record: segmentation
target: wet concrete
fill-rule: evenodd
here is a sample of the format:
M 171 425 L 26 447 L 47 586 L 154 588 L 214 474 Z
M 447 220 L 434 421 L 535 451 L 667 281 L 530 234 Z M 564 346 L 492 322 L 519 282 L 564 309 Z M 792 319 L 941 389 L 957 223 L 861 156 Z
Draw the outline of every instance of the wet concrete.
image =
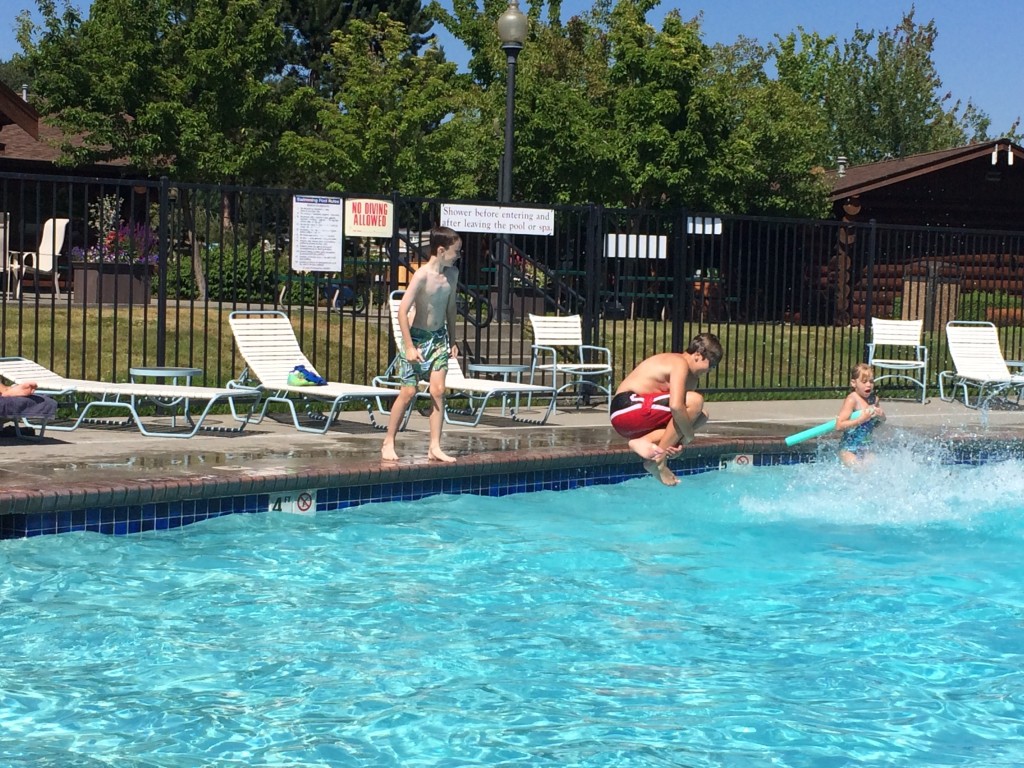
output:
M 204 433 L 189 439 L 142 437 L 135 429 L 86 426 L 70 433 L 48 430 L 41 441 L 0 439 L 5 449 L 0 464 L 0 512 L 63 508 L 109 498 L 111 502 L 203 494 L 206 486 L 223 493 L 229 479 L 231 492 L 258 492 L 276 478 L 301 476 L 304 483 L 366 483 L 426 476 L 478 475 L 522 465 L 629 462 L 634 458 L 610 427 L 603 407 L 558 411 L 545 426 L 523 424 L 495 414 L 474 428 L 445 425 L 444 449 L 459 459 L 454 467 L 427 461 L 427 419 L 414 414 L 408 429 L 399 436 L 398 450 L 403 459 L 397 464 L 382 464 L 379 455 L 383 432 L 370 426 L 365 412 L 346 413 L 327 434 L 300 433 L 288 423 L 268 419 L 238 434 Z M 839 400 L 709 402 L 710 423 L 683 455 L 786 450 L 783 437 L 835 417 Z M 1024 411 L 992 411 L 987 414 L 935 399 L 927 403 L 888 402 L 888 426 L 877 433 L 880 444 L 899 435 L 914 435 L 925 440 L 990 441 L 1015 444 L 1024 436 Z M 234 425 L 226 416 L 219 421 L 225 428 Z M 805 444 L 797 450 L 814 450 L 814 444 Z

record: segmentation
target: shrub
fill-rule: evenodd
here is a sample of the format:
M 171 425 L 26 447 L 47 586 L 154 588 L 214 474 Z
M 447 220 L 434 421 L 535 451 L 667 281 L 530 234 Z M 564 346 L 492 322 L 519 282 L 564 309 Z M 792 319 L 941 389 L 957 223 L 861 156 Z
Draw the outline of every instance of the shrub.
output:
M 276 299 L 278 267 L 272 253 L 258 246 L 252 248 L 222 249 L 218 244 L 212 244 L 205 250 L 203 262 L 206 274 L 208 297 L 212 301 L 274 304 Z

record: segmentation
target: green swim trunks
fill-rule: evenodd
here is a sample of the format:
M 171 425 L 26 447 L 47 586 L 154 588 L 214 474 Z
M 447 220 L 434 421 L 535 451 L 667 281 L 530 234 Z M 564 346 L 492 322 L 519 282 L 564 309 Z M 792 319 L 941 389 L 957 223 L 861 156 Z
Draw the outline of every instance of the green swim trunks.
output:
M 400 357 L 399 378 L 403 386 L 416 386 L 418 381 L 429 379 L 431 373 L 436 370 L 447 370 L 449 359 L 449 346 L 447 330 L 443 328 L 431 331 L 413 327 L 411 331 L 411 339 L 423 358 L 423 362 L 411 363 L 406 359 L 404 344 L 399 351 Z

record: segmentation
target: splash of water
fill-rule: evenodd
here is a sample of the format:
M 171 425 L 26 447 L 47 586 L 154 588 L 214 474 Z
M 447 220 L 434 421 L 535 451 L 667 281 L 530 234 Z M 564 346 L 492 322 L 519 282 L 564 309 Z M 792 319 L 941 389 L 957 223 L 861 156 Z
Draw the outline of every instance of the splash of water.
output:
M 768 470 L 762 482 L 741 494 L 739 504 L 744 513 L 762 519 L 806 518 L 851 525 L 872 525 L 915 526 L 939 524 L 973 527 L 984 524 L 991 513 L 1020 507 L 1024 491 L 1024 463 L 1018 460 L 991 462 L 978 466 L 951 464 L 946 450 L 934 440 L 899 435 L 877 448 L 872 459 L 856 469 L 845 468 L 834 456 L 834 450 L 823 451 L 818 462 L 792 467 L 787 471 Z

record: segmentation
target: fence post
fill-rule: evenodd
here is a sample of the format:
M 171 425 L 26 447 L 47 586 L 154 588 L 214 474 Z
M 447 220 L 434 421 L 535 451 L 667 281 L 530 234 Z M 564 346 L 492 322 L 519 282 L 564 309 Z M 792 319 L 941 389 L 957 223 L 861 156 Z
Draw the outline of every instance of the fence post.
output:
M 157 268 L 158 282 L 156 360 L 157 366 L 164 366 L 166 362 L 167 312 L 167 279 L 168 261 L 171 253 L 170 240 L 169 214 L 170 196 L 170 185 L 168 177 L 164 175 L 159 178 L 159 216 L 158 227 L 159 255 Z
M 869 222 L 869 228 L 867 250 L 867 263 L 866 267 L 867 289 L 864 324 L 865 331 L 864 338 L 863 359 L 868 361 L 868 346 L 870 321 L 873 314 L 873 293 L 874 271 L 876 252 L 876 221 L 873 217 Z
M 686 280 L 687 210 L 681 207 L 677 214 L 673 237 L 673 245 L 671 249 L 671 269 L 673 293 L 670 316 L 671 328 L 671 352 L 681 352 L 687 347 L 689 339 L 683 338 L 683 329 L 685 321 L 686 289 L 687 285 Z
M 603 220 L 603 206 L 591 204 L 588 207 L 588 217 L 586 229 L 585 258 L 585 269 L 587 277 L 585 281 L 585 299 L 582 320 L 584 343 L 591 344 L 596 336 L 598 329 L 600 314 L 599 300 L 604 272 L 602 268 L 603 254 L 603 242 L 600 236 Z

